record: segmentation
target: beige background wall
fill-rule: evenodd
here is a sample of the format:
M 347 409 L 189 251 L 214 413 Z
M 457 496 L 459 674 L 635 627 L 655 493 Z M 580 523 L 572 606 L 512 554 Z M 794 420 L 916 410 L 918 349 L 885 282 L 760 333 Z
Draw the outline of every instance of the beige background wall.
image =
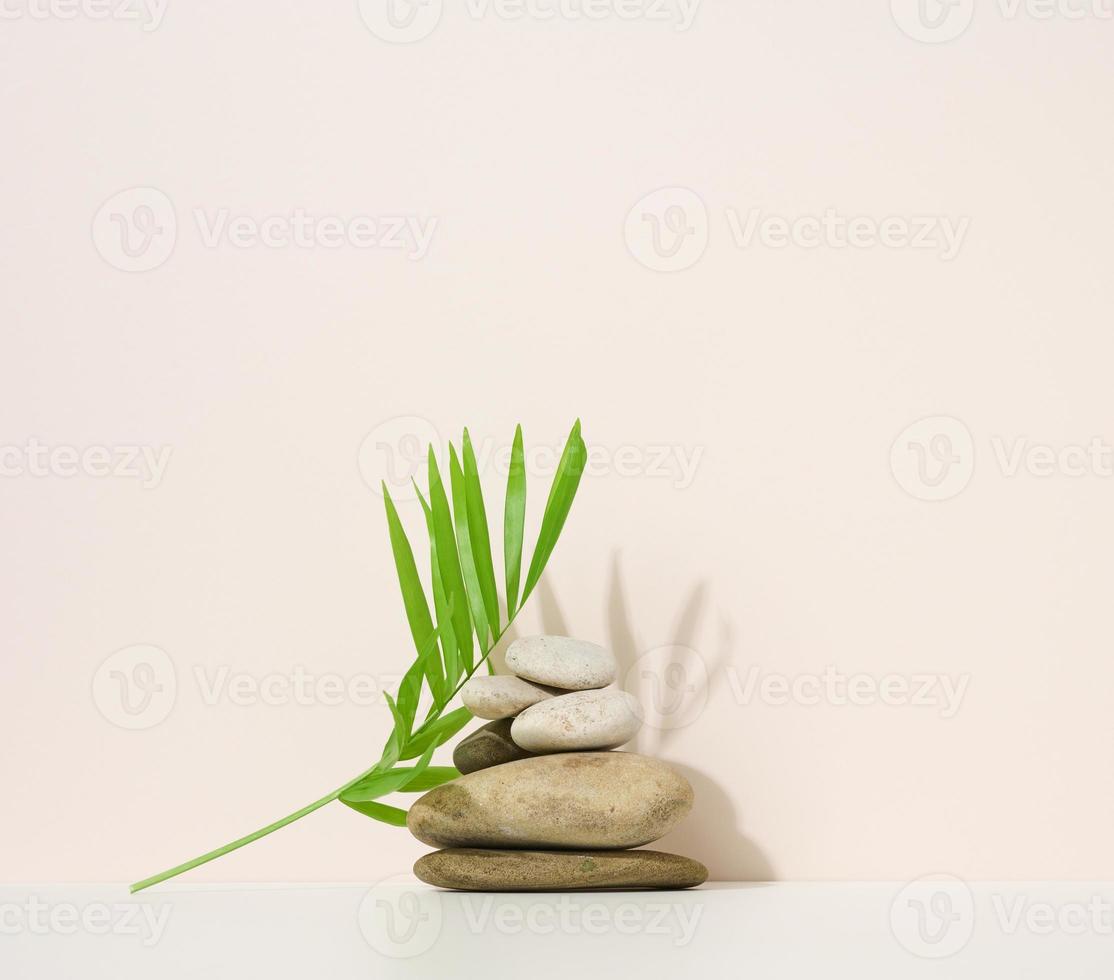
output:
M 0 30 L 3 220 L 0 224 L 0 498 L 4 880 L 124 880 L 151 873 L 278 817 L 340 784 L 377 754 L 390 722 L 377 691 L 408 665 L 409 646 L 375 482 L 405 480 L 415 440 L 454 438 L 466 423 L 491 455 L 484 477 L 500 507 L 499 455 L 521 420 L 530 446 L 554 447 L 578 414 L 594 455 L 563 542 L 518 631 L 563 630 L 614 646 L 655 722 L 638 743 L 686 768 L 698 789 L 696 813 L 664 843 L 706 860 L 716 878 L 1105 877 L 1114 876 L 1110 620 L 1114 415 L 1111 408 L 1112 42 L 1110 7 L 979 4 L 920 21 L 914 3 L 617 2 L 524 13 L 437 0 L 388 21 L 379 3 L 176 2 L 134 21 L 95 19 L 100 7 L 8 0 Z M 407 869 L 421 845 L 336 805 L 195 875 L 195 880 L 368 880 Z M 535 521 L 552 462 L 532 460 Z

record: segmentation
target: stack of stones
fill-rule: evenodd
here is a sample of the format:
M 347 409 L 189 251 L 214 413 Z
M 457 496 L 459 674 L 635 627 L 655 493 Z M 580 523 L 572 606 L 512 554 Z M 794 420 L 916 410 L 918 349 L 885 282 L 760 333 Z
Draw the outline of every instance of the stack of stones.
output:
M 565 890 L 611 888 L 677 888 L 698 885 L 707 878 L 707 869 L 696 860 L 652 850 L 631 850 L 661 838 L 692 808 L 693 792 L 687 780 L 659 760 L 632 753 L 611 751 L 632 739 L 641 725 L 639 705 L 629 693 L 611 687 L 618 669 L 612 653 L 596 645 L 565 637 L 541 636 L 517 640 L 507 651 L 506 664 L 515 674 L 474 677 L 461 689 L 462 700 L 474 715 L 491 721 L 461 740 L 452 757 L 462 776 L 425 794 L 410 809 L 407 824 L 413 836 L 438 850 L 419 859 L 413 870 L 420 879 L 435 886 L 475 890 Z

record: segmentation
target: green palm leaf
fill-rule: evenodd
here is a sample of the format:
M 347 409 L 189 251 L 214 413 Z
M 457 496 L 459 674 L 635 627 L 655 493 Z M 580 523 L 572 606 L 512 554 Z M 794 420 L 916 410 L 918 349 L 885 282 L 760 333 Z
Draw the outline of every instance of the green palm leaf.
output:
M 467 514 L 466 521 L 471 547 L 472 557 L 492 637 L 498 636 L 500 631 L 499 600 L 491 554 L 489 531 L 476 458 L 468 431 L 465 427 L 463 434 L 463 472 Z
M 462 729 L 473 717 L 468 709 L 462 707 L 443 715 L 428 723 L 413 737 L 402 751 L 401 758 L 405 760 L 421 755 L 432 745 L 435 747 L 442 744 Z
M 130 886 L 134 893 L 201 866 L 283 828 L 338 799 L 356 811 L 393 826 L 406 826 L 406 810 L 379 802 L 378 797 L 394 792 L 420 792 L 454 779 L 460 774 L 452 766 L 431 766 L 434 751 L 458 733 L 473 717 L 466 707 L 444 712 L 479 664 L 474 662 L 473 619 L 482 661 L 487 659 L 501 631 L 489 532 L 475 456 L 469 433 L 465 428 L 461 462 L 450 445 L 451 510 L 431 446 L 429 454 L 429 501 L 419 493 L 430 541 L 432 614 L 404 528 L 385 484 L 383 490 L 391 548 L 408 623 L 417 656 L 404 675 L 397 699 L 385 696 L 394 723 L 379 761 L 343 786 L 276 821 L 231 842 Z M 577 420 L 567 440 L 548 497 L 532 559 L 519 596 L 522 568 L 526 490 L 522 428 L 516 426 L 504 511 L 504 556 L 508 626 L 538 583 L 563 528 L 588 458 Z M 418 731 L 413 730 L 425 682 L 433 700 Z M 400 760 L 419 759 L 413 766 L 398 766 Z
M 453 603 L 447 598 L 441 573 L 432 509 L 419 490 L 415 487 L 425 515 L 430 543 L 432 589 L 441 645 L 445 682 L 445 689 L 434 697 L 434 708 L 439 710 L 455 691 L 455 687 L 459 680 L 462 670 L 452 613 Z
M 405 720 L 407 733 L 412 730 L 420 698 L 423 679 L 428 683 L 431 694 L 435 703 L 446 697 L 445 680 L 437 647 L 438 638 L 448 635 L 451 639 L 451 632 L 446 618 L 444 627 L 439 623 L 438 627 L 429 638 L 419 655 L 404 676 L 400 684 L 397 702 L 398 711 Z
M 417 774 L 400 789 L 404 792 L 424 792 L 457 778 L 462 775 L 454 766 L 429 766 L 425 771 Z
M 522 427 L 518 424 L 513 440 L 504 509 L 504 555 L 506 582 L 506 603 L 508 620 L 513 617 L 518 608 L 517 604 L 522 560 L 526 496 L 526 487 Z
M 353 802 L 341 800 L 348 806 L 354 810 L 379 821 L 398 827 L 405 827 L 407 822 L 407 811 L 400 808 L 377 802 Z
M 467 597 L 462 575 L 450 508 L 432 447 L 430 447 L 428 458 L 429 472 L 429 507 L 431 512 L 433 529 L 432 541 L 436 544 L 437 564 L 446 598 L 452 603 L 452 620 L 459 653 L 465 669 L 471 671 L 473 662 L 472 626 Z
M 434 629 L 425 595 L 418 574 L 412 550 L 394 504 L 384 482 L 382 486 L 387 517 L 389 535 L 406 614 L 417 653 L 421 655 L 423 648 Z
M 577 420 L 566 442 L 548 497 L 539 534 L 523 590 L 522 600 L 524 604 L 536 585 L 551 555 L 569 512 L 587 461 L 587 450 L 580 433 L 581 423 Z
M 375 773 L 361 780 L 353 786 L 341 792 L 340 799 L 344 802 L 367 802 L 406 788 L 426 771 L 433 753 L 437 746 L 431 744 L 414 767 L 397 767 L 388 771 Z
M 489 622 L 486 611 L 475 559 L 468 516 L 468 506 L 464 472 L 461 467 L 454 447 L 450 444 L 450 482 L 454 520 L 462 573 L 479 647 L 482 651 L 487 648 Z M 491 636 L 497 632 L 497 623 Z

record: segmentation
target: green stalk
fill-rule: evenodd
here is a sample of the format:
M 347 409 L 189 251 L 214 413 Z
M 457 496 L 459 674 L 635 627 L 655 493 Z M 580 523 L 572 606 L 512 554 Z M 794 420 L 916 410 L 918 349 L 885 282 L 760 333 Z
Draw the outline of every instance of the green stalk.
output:
M 130 893 L 135 893 L 196 868 L 266 836 L 337 800 L 342 793 L 373 772 L 377 767 L 373 766 L 331 793 L 277 821 L 236 840 L 181 864 L 135 883 L 130 886 Z M 509 622 L 494 640 L 488 649 L 461 681 L 433 716 L 427 719 L 425 724 L 429 724 L 436 720 L 472 675 L 487 659 L 509 627 Z
M 373 771 L 375 766 L 360 776 L 331 793 L 291 814 L 250 834 L 191 860 L 131 885 L 129 891 L 133 894 L 200 866 L 261 838 L 288 825 L 331 802 L 339 798 L 340 794 Z

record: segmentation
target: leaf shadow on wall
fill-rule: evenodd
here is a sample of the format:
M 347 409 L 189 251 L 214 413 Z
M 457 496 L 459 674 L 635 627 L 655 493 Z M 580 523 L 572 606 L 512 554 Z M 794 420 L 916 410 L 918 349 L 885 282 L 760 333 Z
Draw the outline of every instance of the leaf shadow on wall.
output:
M 776 871 L 760 847 L 742 832 L 734 804 L 712 775 L 690 765 L 675 763 L 667 757 L 671 745 L 686 727 L 644 726 L 631 749 L 647 755 L 661 757 L 688 779 L 694 789 L 695 803 L 692 811 L 672 832 L 650 846 L 696 858 L 708 866 L 711 880 L 746 881 L 776 881 Z M 631 678 L 631 670 L 637 670 L 640 656 L 648 649 L 636 637 L 625 592 L 619 552 L 613 552 L 607 611 L 609 644 L 619 663 L 619 683 L 632 693 L 644 697 L 638 676 Z M 705 613 L 707 586 L 702 582 L 695 585 L 680 608 L 675 628 L 666 639 L 667 645 L 695 649 Z M 706 660 L 702 678 L 686 689 L 686 696 L 707 701 L 710 679 L 722 676 L 732 645 L 731 624 L 721 619 L 715 660 Z M 663 645 L 655 642 L 650 649 Z

